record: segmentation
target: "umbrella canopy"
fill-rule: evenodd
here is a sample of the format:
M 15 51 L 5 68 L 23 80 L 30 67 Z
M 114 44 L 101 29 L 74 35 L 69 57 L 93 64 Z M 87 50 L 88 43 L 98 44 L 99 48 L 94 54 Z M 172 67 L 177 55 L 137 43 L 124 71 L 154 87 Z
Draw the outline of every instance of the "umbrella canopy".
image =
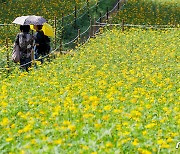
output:
M 30 24 L 35 25 L 43 25 L 46 21 L 47 20 L 40 16 L 31 15 L 33 16 L 21 16 L 16 18 L 13 22 L 13 23 L 23 25 L 32 25 Z
M 46 36 L 54 37 L 54 34 L 53 27 L 47 23 L 44 23 L 42 29 L 42 30 Z M 30 28 L 35 31 L 34 27 L 32 26 L 34 25 L 30 25 Z
M 20 16 L 22 17 L 17 17 L 12 23 L 23 25 L 24 25 L 25 20 L 30 16 Z

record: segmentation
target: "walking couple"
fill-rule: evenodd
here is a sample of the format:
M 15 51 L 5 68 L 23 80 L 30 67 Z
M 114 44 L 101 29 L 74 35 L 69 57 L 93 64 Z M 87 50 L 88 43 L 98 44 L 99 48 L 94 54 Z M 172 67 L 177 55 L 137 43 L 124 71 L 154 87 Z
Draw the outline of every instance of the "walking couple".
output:
M 48 36 L 44 35 L 44 33 L 42 30 L 43 25 L 34 25 L 34 30 L 35 28 L 36 32 L 34 35 L 30 34 L 30 25 L 20 25 L 20 30 L 21 32 L 17 34 L 14 44 L 14 48 L 16 46 L 17 48 L 17 45 L 19 49 L 20 67 L 28 71 L 28 69 L 31 65 L 31 61 L 35 58 L 36 59 L 38 59 L 41 55 L 42 57 L 50 53 L 50 39 Z M 43 59 L 41 59 L 41 64 L 43 61 Z

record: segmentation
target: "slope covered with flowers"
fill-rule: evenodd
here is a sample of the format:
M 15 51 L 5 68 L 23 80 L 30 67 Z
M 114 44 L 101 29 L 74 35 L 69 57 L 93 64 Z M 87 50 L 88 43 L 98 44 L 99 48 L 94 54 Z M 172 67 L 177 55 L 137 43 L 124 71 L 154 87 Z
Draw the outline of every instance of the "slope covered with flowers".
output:
M 60 18 L 62 17 L 62 13 L 64 13 L 64 15 L 66 15 L 73 12 L 74 10 L 74 6 L 77 5 L 77 9 L 79 9 L 84 6 L 86 5 L 87 1 L 83 0 L 36 0 L 31 2 L 28 0 L 9 0 L 2 3 L 1 1 L 2 8 L 4 8 L 4 10 L 0 12 L 1 20 L 0 18 L 0 23 L 11 23 L 17 16 L 28 15 L 39 15 L 44 17 L 47 19 L 53 19 L 55 15 L 56 16 Z M 89 0 L 89 2 L 94 4 L 97 1 L 95 0 Z
M 113 20 L 118 23 L 119 23 L 119 20 L 122 21 L 122 19 L 125 21 L 125 23 L 132 24 L 136 24 L 155 25 L 176 25 L 180 24 L 180 0 L 127 0 L 123 8 Z
M 166 31 L 149 30 L 149 31 L 135 29 L 131 29 L 123 33 L 117 29 L 112 29 L 96 39 L 91 39 L 90 42 L 83 46 L 72 54 L 68 54 L 60 57 L 51 64 L 43 65 L 37 70 L 33 70 L 29 73 L 14 73 L 9 78 L 0 81 L 0 147 L 0 151 L 5 153 L 9 152 L 44 153 L 42 152 L 57 153 L 123 153 L 127 152 L 132 153 L 176 153 L 175 145 L 179 140 L 180 121 L 179 110 L 180 103 L 178 99 L 179 91 L 178 65 L 179 55 L 177 47 L 179 43 L 177 39 L 180 33 L 178 30 Z

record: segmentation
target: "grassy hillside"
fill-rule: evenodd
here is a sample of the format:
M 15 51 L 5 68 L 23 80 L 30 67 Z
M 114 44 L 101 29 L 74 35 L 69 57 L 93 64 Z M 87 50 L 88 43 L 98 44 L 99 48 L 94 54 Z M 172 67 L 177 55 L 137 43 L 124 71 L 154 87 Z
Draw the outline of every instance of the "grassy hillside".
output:
M 165 24 L 175 25 L 180 24 L 180 0 L 128 0 L 124 7 L 125 8 L 121 11 L 119 13 L 115 19 L 114 18 L 114 22 L 119 22 L 119 19 L 121 22 L 123 18 L 125 22 L 131 24 L 148 24 L 167 25 Z
M 66 55 L 58 58 L 51 64 L 44 65 L 40 68 L 29 73 L 14 73 L 8 78 L 0 81 L 0 150 L 3 153 L 15 152 L 36 153 L 109 153 L 179 153 L 174 147 L 179 140 L 180 120 L 179 112 L 180 112 L 178 96 L 179 92 L 179 82 L 178 73 L 179 51 L 177 38 L 180 34 L 179 30 L 166 31 L 150 30 L 149 31 L 132 29 L 123 33 L 117 28 L 107 32 L 97 39 L 93 39 L 87 44 L 76 52 L 74 56 Z

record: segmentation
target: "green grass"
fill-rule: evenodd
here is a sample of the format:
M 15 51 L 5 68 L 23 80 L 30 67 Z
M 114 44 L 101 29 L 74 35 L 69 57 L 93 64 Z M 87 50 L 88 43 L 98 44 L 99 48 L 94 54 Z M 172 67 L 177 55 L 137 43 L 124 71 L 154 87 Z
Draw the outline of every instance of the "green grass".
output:
M 1 102 L 0 119 L 0 152 L 7 153 L 11 152 L 16 153 L 22 152 L 29 153 L 135 153 L 179 153 L 175 148 L 176 144 L 179 140 L 180 119 L 179 114 L 180 110 L 179 105 L 179 84 L 178 69 L 179 58 L 178 37 L 180 33 L 178 29 L 165 31 L 132 29 L 123 33 L 118 28 L 104 33 L 103 35 L 91 41 L 70 55 L 65 55 L 58 58 L 52 63 L 41 66 L 37 70 L 33 70 L 29 73 L 21 73 L 17 70 L 4 80 L 0 80 L 0 98 Z

